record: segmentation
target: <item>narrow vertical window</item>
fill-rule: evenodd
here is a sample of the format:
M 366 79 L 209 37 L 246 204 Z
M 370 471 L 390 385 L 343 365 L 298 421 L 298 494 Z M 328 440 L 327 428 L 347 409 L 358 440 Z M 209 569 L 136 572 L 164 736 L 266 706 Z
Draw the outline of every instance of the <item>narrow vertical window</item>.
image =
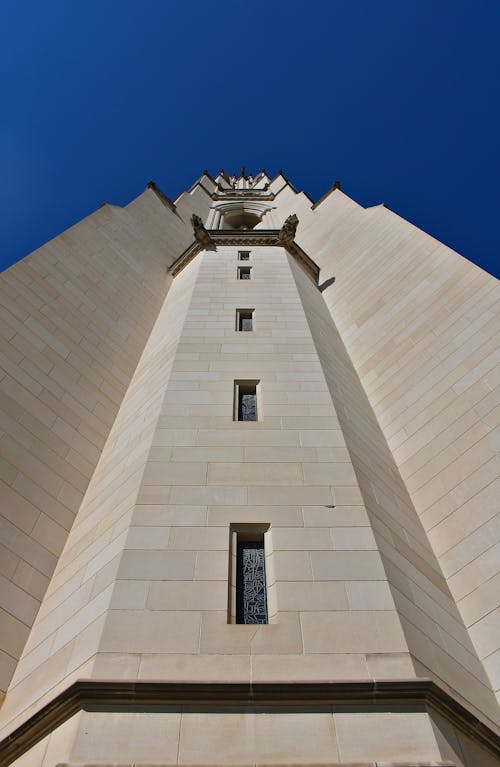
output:
M 269 523 L 235 523 L 230 525 L 230 554 L 228 622 L 234 624 L 269 624 L 270 616 L 275 617 L 277 612 L 273 590 L 274 580 L 272 562 L 272 548 Z M 271 592 L 268 581 L 271 577 Z
M 253 309 L 237 309 L 236 312 L 236 331 L 253 331 Z
M 235 381 L 234 388 L 234 420 L 241 421 L 258 421 L 258 410 L 257 393 L 258 381 Z
M 241 261 L 249 261 L 250 257 L 250 251 L 238 251 L 238 260 Z
M 238 534 L 236 557 L 237 561 L 236 574 L 236 623 L 243 624 L 268 624 L 266 589 L 265 563 L 264 546 L 264 538 L 261 533 L 258 540 L 242 540 L 242 536 Z
M 240 280 L 250 280 L 251 278 L 251 267 L 238 267 L 237 274 L 237 278 Z

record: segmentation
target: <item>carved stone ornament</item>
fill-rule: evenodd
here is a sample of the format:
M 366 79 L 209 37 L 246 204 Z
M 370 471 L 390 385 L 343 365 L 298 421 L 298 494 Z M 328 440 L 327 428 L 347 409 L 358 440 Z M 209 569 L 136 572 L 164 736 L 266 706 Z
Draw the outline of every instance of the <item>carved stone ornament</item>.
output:
M 298 218 L 295 214 L 291 214 L 285 221 L 279 233 L 278 239 L 279 243 L 285 246 L 290 245 L 294 240 L 298 224 Z
M 210 236 L 204 226 L 202 219 L 198 215 L 194 214 L 191 217 L 191 223 L 193 227 L 194 235 L 197 242 L 204 246 L 209 245 L 211 241 Z

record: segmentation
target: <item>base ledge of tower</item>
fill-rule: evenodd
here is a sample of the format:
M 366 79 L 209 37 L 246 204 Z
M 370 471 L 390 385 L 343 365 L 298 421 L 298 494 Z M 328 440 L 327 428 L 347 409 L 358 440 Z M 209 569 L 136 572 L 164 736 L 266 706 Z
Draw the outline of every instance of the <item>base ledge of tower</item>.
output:
M 287 761 L 285 765 L 283 762 L 251 761 L 246 762 L 228 763 L 224 762 L 224 767 L 456 767 L 455 763 L 448 761 L 433 761 L 417 762 L 413 761 L 397 762 L 378 761 L 350 762 L 332 762 L 328 763 L 322 762 Z M 172 767 L 170 762 L 162 764 L 157 763 L 139 762 L 135 761 L 132 766 L 129 762 L 84 763 L 80 762 L 60 762 L 53 767 Z M 207 767 L 206 762 L 196 762 L 186 763 L 182 762 L 182 767 Z
M 80 711 L 89 710 L 115 712 L 135 710 L 161 711 L 167 708 L 184 712 L 277 713 L 297 712 L 310 713 L 335 709 L 358 711 L 420 710 L 439 714 L 468 738 L 500 760 L 500 736 L 431 680 L 421 679 L 311 683 L 175 683 L 160 681 L 79 680 L 68 687 L 17 728 L 0 743 L 0 764 L 8 764 L 48 736 L 58 727 Z M 372 767 L 376 764 L 381 767 L 381 763 L 367 762 Z M 423 763 L 400 762 L 407 765 Z M 437 762 L 434 764 L 452 764 L 449 762 Z M 387 766 L 396 762 L 383 762 Z

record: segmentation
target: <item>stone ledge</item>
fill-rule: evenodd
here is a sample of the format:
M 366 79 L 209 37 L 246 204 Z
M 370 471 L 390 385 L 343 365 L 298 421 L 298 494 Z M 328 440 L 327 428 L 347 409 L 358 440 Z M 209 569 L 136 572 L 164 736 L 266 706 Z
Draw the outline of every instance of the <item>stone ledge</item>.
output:
M 466 735 L 496 756 L 500 758 L 500 737 L 491 729 L 428 678 L 410 680 L 333 682 L 329 683 L 180 683 L 133 681 L 80 680 L 72 684 L 0 742 L 0 763 L 8 764 L 49 734 L 64 721 L 81 709 L 95 706 L 115 711 L 132 706 L 164 708 L 168 706 L 185 711 L 194 711 L 198 709 L 229 710 L 253 709 L 257 712 L 292 710 L 310 711 L 341 706 L 363 707 L 367 708 L 404 705 L 425 706 L 438 712 Z M 368 767 L 390 767 L 391 763 L 368 763 Z M 418 767 L 409 762 L 398 767 Z
M 241 230 L 237 229 L 233 230 L 214 230 L 208 229 L 206 232 L 212 245 L 229 246 L 275 246 L 284 247 L 302 266 L 317 284 L 319 277 L 319 267 L 295 241 L 287 243 L 280 241 L 280 230 L 276 229 L 270 230 Z M 167 271 L 174 277 L 188 265 L 188 263 L 206 247 L 195 239 L 170 266 Z

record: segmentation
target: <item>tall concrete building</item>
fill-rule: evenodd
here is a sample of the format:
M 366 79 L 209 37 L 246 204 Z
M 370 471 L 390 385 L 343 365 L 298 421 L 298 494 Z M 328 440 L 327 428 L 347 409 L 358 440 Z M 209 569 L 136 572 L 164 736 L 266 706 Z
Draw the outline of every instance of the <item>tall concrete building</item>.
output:
M 5 694 L 1 711 L 0 764 L 18 767 L 188 765 L 445 765 L 487 767 L 500 765 L 498 689 L 500 682 L 498 463 L 498 283 L 486 273 L 382 205 L 364 209 L 335 185 L 315 203 L 283 177 L 238 175 L 204 176 L 172 203 L 153 183 L 124 209 L 108 204 L 2 274 L 0 294 L 1 684 Z

